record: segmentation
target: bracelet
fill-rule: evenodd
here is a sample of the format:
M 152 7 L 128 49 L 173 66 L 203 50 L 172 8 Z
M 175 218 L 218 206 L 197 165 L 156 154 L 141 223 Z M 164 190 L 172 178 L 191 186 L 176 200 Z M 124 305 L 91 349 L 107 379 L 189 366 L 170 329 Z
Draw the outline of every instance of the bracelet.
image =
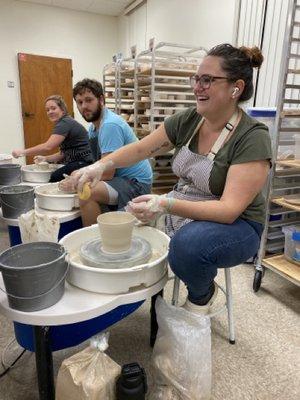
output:
M 172 208 L 175 203 L 175 199 L 173 198 L 167 197 L 167 201 L 166 210 L 168 213 L 170 212 Z

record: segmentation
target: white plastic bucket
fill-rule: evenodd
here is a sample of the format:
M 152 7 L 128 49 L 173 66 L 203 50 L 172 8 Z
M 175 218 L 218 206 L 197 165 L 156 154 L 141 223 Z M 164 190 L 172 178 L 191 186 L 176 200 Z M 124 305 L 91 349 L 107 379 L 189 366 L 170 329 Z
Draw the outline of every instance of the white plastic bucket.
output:
M 276 108 L 272 107 L 268 108 L 262 107 L 249 107 L 247 110 L 247 114 L 252 117 L 268 126 L 271 135 L 273 135 L 274 126 L 276 115 Z
M 283 232 L 285 236 L 284 253 L 284 257 L 290 261 L 293 261 L 293 256 L 295 252 L 295 243 L 293 239 L 292 238 L 293 233 L 296 232 L 300 232 L 300 225 L 288 225 L 290 226 L 286 226 L 282 227 L 282 232 Z

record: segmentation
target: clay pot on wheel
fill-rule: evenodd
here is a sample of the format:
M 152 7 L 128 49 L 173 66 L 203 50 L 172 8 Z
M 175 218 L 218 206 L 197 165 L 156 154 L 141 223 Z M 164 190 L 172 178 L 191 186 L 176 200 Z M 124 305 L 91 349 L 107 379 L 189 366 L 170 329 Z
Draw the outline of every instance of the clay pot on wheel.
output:
M 118 211 L 114 212 L 110 212 L 102 214 L 98 216 L 97 221 L 99 228 L 102 240 L 102 248 L 103 252 L 112 253 L 121 253 L 129 250 L 131 246 L 133 228 L 136 221 L 136 218 L 131 214 L 127 212 Z

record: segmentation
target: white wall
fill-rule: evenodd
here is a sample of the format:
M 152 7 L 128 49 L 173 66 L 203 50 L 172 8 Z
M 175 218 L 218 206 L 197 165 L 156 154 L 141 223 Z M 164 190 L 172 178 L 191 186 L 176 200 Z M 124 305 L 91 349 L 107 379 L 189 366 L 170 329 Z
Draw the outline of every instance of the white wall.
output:
M 119 17 L 119 47 L 124 56 L 130 56 L 130 46 L 137 45 L 138 52 L 142 51 L 148 48 L 149 39 L 155 37 L 155 43 L 162 42 L 169 42 L 189 45 L 202 46 L 208 49 L 219 43 L 229 42 L 232 43 L 234 35 L 235 0 L 148 0 L 145 4 L 128 16 Z
M 117 18 L 10 0 L 0 0 L 0 119 L 1 123 L 0 142 L 0 152 L 9 153 L 11 149 L 23 146 L 23 132 L 17 59 L 18 52 L 67 58 L 71 58 L 74 72 L 73 81 L 75 83 L 84 77 L 102 79 L 102 69 L 105 64 L 111 61 L 112 55 L 121 51 L 125 56 L 129 56 L 131 46 L 136 44 L 138 53 L 148 47 L 149 38 L 155 37 L 155 44 L 161 41 L 202 46 L 209 48 L 223 42 L 235 42 L 235 17 L 237 0 L 149 0 L 130 15 Z M 282 45 L 282 35 L 286 12 L 286 4 L 280 0 L 269 0 L 270 10 L 268 14 L 264 45 L 264 53 L 269 53 L 262 70 L 257 105 L 261 106 L 274 105 L 279 63 Z M 253 8 L 255 3 L 261 4 L 264 0 L 242 0 L 241 25 L 247 24 L 246 31 L 249 35 L 243 37 L 244 44 L 254 44 L 258 37 L 257 24 L 261 14 Z M 7 88 L 7 80 L 16 83 L 14 88 Z M 83 122 L 75 106 L 75 118 Z M 246 10 L 251 2 L 252 13 Z M 240 30 L 239 43 L 242 36 Z M 251 33 L 255 28 L 255 34 Z
M 148 48 L 149 39 L 155 37 L 155 44 L 161 41 L 202 46 L 208 49 L 217 44 L 227 42 L 239 45 L 254 46 L 260 46 L 263 20 L 263 11 L 266 0 L 147 0 L 147 2 L 127 17 L 119 17 L 119 47 L 125 56 L 130 56 L 130 46 L 136 44 L 138 52 Z M 287 11 L 289 0 L 268 0 L 268 7 L 264 34 L 263 49 L 265 60 L 260 71 L 259 81 L 257 93 L 256 106 L 269 107 L 276 105 L 277 85 L 279 78 Z M 238 30 L 237 18 L 239 7 L 240 2 L 240 17 Z M 252 98 L 247 105 L 252 105 Z
M 13 148 L 23 147 L 23 128 L 21 114 L 21 107 L 17 56 L 18 52 L 59 57 L 72 59 L 73 71 L 73 84 L 85 77 L 95 78 L 102 81 L 102 69 L 105 64 L 110 62 L 113 54 L 117 51 L 117 18 L 86 13 L 28 3 L 9 0 L 0 0 L 0 53 L 1 57 L 0 72 L 0 153 L 10 153 Z M 7 81 L 12 81 L 16 84 L 14 88 L 7 88 Z M 83 122 L 77 111 L 74 105 L 75 117 L 78 121 Z
M 289 1 L 275 0 L 269 0 L 266 15 L 262 52 L 264 56 L 264 61 L 260 70 L 258 86 L 257 91 L 256 106 L 268 107 L 272 107 L 276 106 L 278 82 L 279 78 L 283 47 L 286 23 Z M 240 22 L 238 38 L 238 45 L 254 46 L 255 45 L 260 47 L 263 23 L 263 14 L 266 0 L 241 0 L 241 7 Z

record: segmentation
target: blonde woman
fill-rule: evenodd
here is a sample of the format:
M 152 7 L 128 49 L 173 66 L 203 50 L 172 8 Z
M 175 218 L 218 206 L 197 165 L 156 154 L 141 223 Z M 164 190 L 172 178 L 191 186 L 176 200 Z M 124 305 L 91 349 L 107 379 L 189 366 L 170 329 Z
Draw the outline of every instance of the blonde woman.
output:
M 22 156 L 36 156 L 33 160 L 37 163 L 44 161 L 52 163 L 62 163 L 64 166 L 54 171 L 51 175 L 50 182 L 56 182 L 64 179 L 63 174 L 69 174 L 78 169 L 87 166 L 93 162 L 92 154 L 89 143 L 88 135 L 86 129 L 69 115 L 67 109 L 66 105 L 62 97 L 58 95 L 52 95 L 45 100 L 45 107 L 47 115 L 50 121 L 54 123 L 54 128 L 49 138 L 46 142 L 33 147 L 21 150 L 13 150 L 12 154 L 15 158 Z M 60 152 L 50 155 L 44 156 L 43 154 L 53 150 L 59 146 Z

